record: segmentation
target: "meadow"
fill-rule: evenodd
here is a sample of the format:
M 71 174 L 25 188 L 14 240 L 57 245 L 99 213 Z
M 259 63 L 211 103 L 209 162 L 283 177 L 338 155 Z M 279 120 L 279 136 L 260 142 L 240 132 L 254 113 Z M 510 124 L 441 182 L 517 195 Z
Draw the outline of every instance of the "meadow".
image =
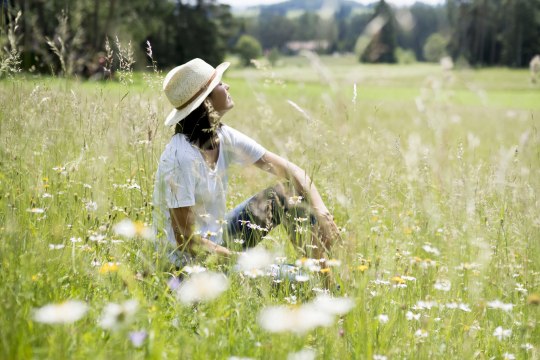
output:
M 157 160 L 173 132 L 162 124 L 170 108 L 161 91 L 162 73 L 129 74 L 134 82 L 90 82 L 25 74 L 0 80 L 0 358 L 5 359 L 163 359 L 429 359 L 539 359 L 540 349 L 540 84 L 531 84 L 527 70 L 471 69 L 444 70 L 438 65 L 360 65 L 350 58 L 288 58 L 274 68 L 262 65 L 251 69 L 230 68 L 225 77 L 236 106 L 222 121 L 248 134 L 270 150 L 303 167 L 316 184 L 340 227 L 342 240 L 332 248 L 330 271 L 323 274 L 317 266 L 306 267 L 307 278 L 279 282 L 270 275 L 252 276 L 235 270 L 236 258 L 224 263 L 210 257 L 197 265 L 228 280 L 213 299 L 189 302 L 181 294 L 165 255 L 156 250 L 147 231 L 152 225 L 152 192 Z M 230 208 L 277 179 L 253 168 L 231 170 L 228 204 Z M 302 266 L 313 263 L 289 242 L 282 230 L 275 229 L 260 246 L 285 262 Z M 321 303 L 330 304 L 329 316 L 321 320 Z M 264 317 L 273 314 L 274 324 L 266 325 Z M 313 303 L 318 311 L 306 311 Z

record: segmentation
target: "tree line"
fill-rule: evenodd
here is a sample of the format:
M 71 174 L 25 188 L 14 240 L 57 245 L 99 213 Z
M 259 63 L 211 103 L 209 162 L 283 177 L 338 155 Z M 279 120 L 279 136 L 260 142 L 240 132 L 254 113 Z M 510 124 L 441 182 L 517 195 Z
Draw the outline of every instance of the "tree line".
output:
M 519 67 L 526 66 L 531 58 L 540 51 L 540 0 L 447 0 L 445 5 L 433 6 L 417 3 L 407 8 L 395 8 L 381 0 L 368 7 L 359 8 L 349 1 L 339 2 L 330 17 L 313 8 L 293 16 L 273 6 L 262 7 L 258 16 L 233 16 L 230 7 L 213 0 L 132 0 L 128 2 L 116 0 L 0 0 L 1 12 L 0 43 L 2 47 L 2 61 L 15 57 L 23 69 L 32 71 L 88 75 L 101 62 L 105 61 L 111 67 L 120 66 L 121 57 L 111 57 L 110 53 L 130 50 L 122 56 L 133 58 L 130 64 L 144 68 L 150 60 L 145 58 L 150 43 L 152 55 L 160 68 L 167 68 L 198 56 L 215 65 L 222 61 L 227 53 L 236 52 L 242 54 L 248 59 L 264 53 L 274 56 L 296 52 L 303 47 L 314 46 L 313 50 L 323 53 L 357 53 L 360 62 L 378 62 L 435 61 L 445 55 L 475 66 L 498 65 Z

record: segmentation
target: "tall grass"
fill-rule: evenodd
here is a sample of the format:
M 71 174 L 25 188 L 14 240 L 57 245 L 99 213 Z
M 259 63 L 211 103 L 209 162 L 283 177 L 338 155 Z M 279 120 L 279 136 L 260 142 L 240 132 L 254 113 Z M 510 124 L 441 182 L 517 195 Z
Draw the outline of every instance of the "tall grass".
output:
M 232 70 L 225 76 L 237 106 L 222 120 L 306 169 L 318 186 L 342 231 L 343 242 L 334 247 L 332 255 L 342 263 L 330 273 L 335 282 L 329 290 L 333 296 L 353 298 L 356 307 L 333 325 L 303 334 L 268 334 L 257 321 L 260 311 L 268 305 L 309 302 L 326 284 L 318 274 L 303 284 L 274 283 L 270 277 L 248 278 L 232 270 L 232 265 L 210 259 L 202 265 L 228 274 L 230 288 L 214 301 L 184 306 L 167 285 L 172 273 L 165 260 L 144 237 L 120 238 L 112 228 L 124 218 L 151 225 L 153 178 L 159 156 L 173 132 L 161 124 L 170 107 L 157 88 L 161 74 L 127 77 L 123 83 L 80 83 L 76 81 L 25 76 L 0 82 L 0 186 L 1 190 L 0 295 L 0 357 L 5 358 L 216 358 L 243 357 L 280 359 L 309 347 L 321 359 L 347 358 L 371 359 L 378 355 L 390 358 L 538 358 L 539 340 L 540 208 L 537 195 L 540 188 L 540 138 L 538 132 L 540 94 L 529 86 L 523 71 L 489 70 L 493 77 L 512 85 L 501 89 L 483 72 L 443 72 L 435 67 L 418 66 L 401 68 L 357 65 L 319 60 L 315 69 L 307 62 L 270 70 Z M 74 324 L 48 325 L 34 321 L 35 311 L 43 305 L 71 300 L 85 301 L 90 311 Z M 256 169 L 232 169 L 229 208 L 275 180 Z M 120 303 L 132 299 L 139 303 L 133 322 L 113 332 L 98 325 L 108 303 Z M 278 229 L 263 245 L 282 251 L 292 263 L 301 256 Z M 520 106 L 492 103 L 500 95 L 510 98 L 531 97 Z M 130 341 L 129 333 L 139 329 L 149 334 L 138 348 Z M 494 300 L 513 305 L 512 310 L 499 310 Z M 354 83 L 358 92 L 353 103 Z M 305 114 L 286 101 L 295 103 Z

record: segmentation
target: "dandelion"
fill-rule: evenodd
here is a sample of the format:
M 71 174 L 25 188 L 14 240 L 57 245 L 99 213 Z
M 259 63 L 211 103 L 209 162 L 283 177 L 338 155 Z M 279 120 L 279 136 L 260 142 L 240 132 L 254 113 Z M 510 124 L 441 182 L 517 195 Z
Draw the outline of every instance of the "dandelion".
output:
M 129 300 L 121 304 L 112 303 L 107 304 L 103 311 L 102 315 L 99 321 L 99 326 L 105 329 L 112 330 L 114 331 L 119 329 L 132 322 L 135 314 L 138 308 L 138 302 L 135 300 Z
M 133 346 L 137 347 L 137 348 L 142 346 L 144 342 L 148 335 L 149 334 L 145 331 L 135 331 L 129 333 L 129 338 Z
M 152 238 L 152 230 L 143 223 L 138 221 L 134 222 L 128 219 L 125 219 L 114 225 L 113 230 L 117 235 L 122 236 L 128 238 L 132 238 L 138 236 L 148 239 Z
M 49 324 L 72 323 L 82 318 L 88 310 L 88 306 L 83 302 L 79 301 L 70 300 L 59 304 L 48 304 L 34 311 L 33 320 L 39 322 Z
M 49 244 L 49 249 L 52 250 L 57 250 L 62 249 L 66 246 L 63 244 Z
M 106 263 L 105 263 L 100 267 L 99 272 L 100 274 L 104 274 L 118 271 L 120 263 L 118 262 L 108 262 Z
M 365 272 L 368 268 L 368 266 L 366 265 L 360 265 L 357 267 L 357 271 L 358 270 L 361 272 Z
M 391 281 L 397 284 L 405 284 L 405 280 L 401 277 L 399 276 L 395 276 L 391 278 Z
M 510 329 L 504 329 L 500 326 L 498 326 L 495 330 L 493 334 L 499 341 L 501 341 L 505 339 L 510 337 L 512 333 L 512 330 Z
M 377 316 L 377 318 L 379 322 L 379 323 L 384 324 L 388 323 L 389 322 L 389 318 L 388 315 L 384 314 L 381 314 Z
M 297 352 L 289 353 L 287 357 L 287 360 L 314 360 L 316 357 L 316 353 L 313 349 L 309 349 L 307 348 Z
M 496 300 L 488 302 L 487 303 L 488 308 L 493 309 L 498 309 L 508 312 L 512 311 L 514 305 L 511 303 L 507 303 L 509 304 L 504 303 L 499 300 Z
M 185 304 L 190 304 L 202 301 L 210 301 L 218 297 L 223 292 L 228 289 L 228 279 L 224 274 L 207 271 L 192 275 L 189 279 L 184 281 L 177 290 L 178 299 Z
M 438 290 L 446 292 L 450 291 L 451 287 L 451 282 L 448 280 L 437 280 L 434 285 L 434 287 L 437 291 Z

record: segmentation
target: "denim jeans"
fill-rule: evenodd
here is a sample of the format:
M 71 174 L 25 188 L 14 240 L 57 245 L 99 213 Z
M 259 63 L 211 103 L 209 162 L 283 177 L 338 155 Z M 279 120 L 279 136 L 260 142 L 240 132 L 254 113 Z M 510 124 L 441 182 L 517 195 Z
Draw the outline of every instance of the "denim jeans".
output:
M 226 218 L 227 222 L 225 234 L 227 241 L 237 238 L 243 239 L 243 249 L 256 246 L 267 233 L 280 224 L 284 226 L 294 244 L 301 246 L 304 238 L 304 234 L 308 234 L 307 241 L 311 241 L 311 231 L 316 223 L 316 219 L 307 203 L 296 196 L 294 190 L 289 183 L 280 183 L 256 194 L 244 201 L 227 214 Z

